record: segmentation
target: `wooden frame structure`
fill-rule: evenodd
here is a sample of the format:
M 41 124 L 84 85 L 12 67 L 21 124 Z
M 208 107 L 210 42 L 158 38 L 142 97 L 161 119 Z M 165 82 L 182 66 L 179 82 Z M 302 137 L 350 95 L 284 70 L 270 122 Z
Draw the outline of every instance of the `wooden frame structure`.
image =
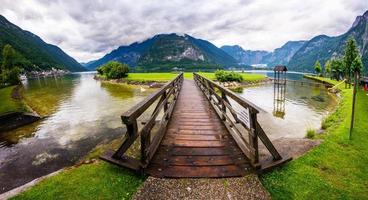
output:
M 237 95 L 231 91 L 208 79 L 194 72 L 194 79 L 199 88 L 200 88 L 210 102 L 212 106 L 221 118 L 223 123 L 242 151 L 250 160 L 253 167 L 260 170 L 264 171 L 288 161 L 292 158 L 283 158 L 276 149 L 256 119 L 260 109 L 255 105 L 243 98 Z M 268 163 L 261 163 L 259 159 L 259 151 L 258 138 L 263 143 L 274 159 Z
M 286 66 L 276 66 L 274 69 L 274 107 L 273 114 L 275 117 L 284 118 L 285 114 L 285 101 L 286 89 L 286 85 L 287 81 L 286 76 L 287 69 Z M 303 82 L 300 83 L 303 85 Z
M 171 81 L 139 103 L 124 113 L 121 117 L 122 121 L 127 127 L 127 131 L 124 137 L 123 142 L 119 149 L 115 152 L 109 151 L 101 156 L 102 159 L 117 165 L 129 168 L 134 170 L 143 172 L 149 163 L 156 151 L 166 131 L 167 125 L 173 110 L 183 82 L 183 73 L 180 73 L 175 79 Z M 128 149 L 140 136 L 140 152 L 139 159 L 127 156 L 125 154 Z M 137 119 L 151 107 L 157 102 L 148 120 L 142 123 L 143 127 L 139 130 Z

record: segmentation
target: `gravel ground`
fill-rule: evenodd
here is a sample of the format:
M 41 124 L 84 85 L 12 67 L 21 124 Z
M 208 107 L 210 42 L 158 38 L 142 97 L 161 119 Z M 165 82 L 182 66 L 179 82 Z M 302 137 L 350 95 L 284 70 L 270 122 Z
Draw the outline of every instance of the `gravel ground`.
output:
M 244 177 L 236 178 L 208 179 L 166 179 L 150 177 L 147 179 L 143 185 L 134 196 L 133 199 L 139 200 L 144 199 L 195 199 L 227 200 L 246 199 L 270 199 L 270 195 L 264 188 L 255 174 L 251 174 Z

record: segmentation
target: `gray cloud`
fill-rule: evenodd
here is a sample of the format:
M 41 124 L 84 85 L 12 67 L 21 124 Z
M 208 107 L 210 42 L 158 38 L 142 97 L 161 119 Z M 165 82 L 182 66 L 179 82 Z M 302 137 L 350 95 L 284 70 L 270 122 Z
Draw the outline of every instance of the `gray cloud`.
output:
M 196 37 L 208 40 L 218 46 L 226 44 L 238 44 L 247 49 L 256 49 L 273 50 L 289 40 L 296 40 L 309 39 L 318 34 L 337 35 L 343 33 L 350 27 L 357 15 L 361 15 L 368 7 L 368 0 L 326 0 L 322 1 L 318 0 L 241 0 L 237 1 L 217 0 L 187 1 L 171 0 L 156 1 L 152 0 L 137 0 L 133 1 L 125 0 L 116 1 L 112 0 L 77 1 L 73 0 L 56 0 L 52 1 L 46 0 L 1 0 L 0 13 L 19 26 L 38 35 L 47 42 L 58 45 L 69 54 L 80 61 L 86 61 L 100 57 L 121 45 L 127 45 L 136 41 L 142 41 L 156 34 L 174 32 L 190 34 Z

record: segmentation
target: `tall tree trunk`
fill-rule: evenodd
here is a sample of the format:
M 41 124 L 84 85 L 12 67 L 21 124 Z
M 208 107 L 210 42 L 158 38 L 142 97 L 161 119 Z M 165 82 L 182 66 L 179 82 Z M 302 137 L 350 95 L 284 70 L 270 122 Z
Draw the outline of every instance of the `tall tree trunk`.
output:
M 354 72 L 354 83 L 353 94 L 352 111 L 351 121 L 350 130 L 349 138 L 351 141 L 352 137 L 352 133 L 354 125 L 355 111 L 355 103 L 357 90 L 358 76 L 358 72 Z

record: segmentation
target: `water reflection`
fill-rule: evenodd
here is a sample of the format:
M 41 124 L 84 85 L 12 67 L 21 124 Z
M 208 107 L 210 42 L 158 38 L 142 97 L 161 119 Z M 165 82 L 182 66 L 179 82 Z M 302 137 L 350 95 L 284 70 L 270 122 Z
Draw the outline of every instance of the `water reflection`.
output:
M 335 108 L 337 102 L 334 96 L 328 93 L 325 89 L 316 87 L 302 86 L 291 83 L 287 83 L 284 85 L 266 84 L 253 87 L 246 87 L 240 95 L 246 99 L 254 103 L 259 107 L 263 109 L 263 112 L 260 112 L 258 118 L 261 124 L 271 139 L 276 139 L 281 137 L 298 138 L 304 138 L 307 128 L 319 128 L 322 118 Z
M 286 83 L 287 82 L 279 84 L 281 83 L 276 81 L 274 83 L 274 103 L 273 114 L 276 118 L 277 117 L 284 119 L 285 114 L 285 110 L 286 92 Z
M 101 142 L 111 140 L 122 136 L 124 132 L 120 117 L 122 113 L 151 93 L 152 89 L 143 91 L 138 87 L 103 84 L 93 79 L 94 74 L 86 73 L 80 73 L 57 78 L 43 78 L 30 80 L 24 84 L 24 93 L 27 103 L 30 102 L 32 107 L 43 115 L 47 117 L 40 121 L 5 133 L 0 134 L 0 193 L 22 184 L 33 179 L 74 163 Z

